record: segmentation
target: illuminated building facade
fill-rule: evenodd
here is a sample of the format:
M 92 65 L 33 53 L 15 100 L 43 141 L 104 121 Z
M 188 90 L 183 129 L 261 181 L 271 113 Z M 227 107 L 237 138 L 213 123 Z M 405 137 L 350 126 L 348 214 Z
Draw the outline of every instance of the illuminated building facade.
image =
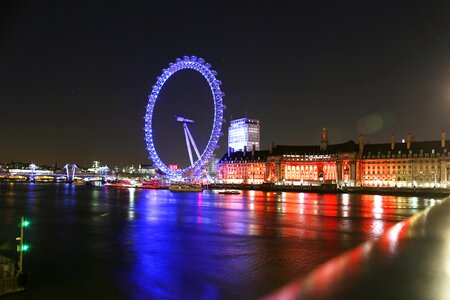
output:
M 416 142 L 410 134 L 399 143 L 395 142 L 395 136 L 391 137 L 391 143 L 373 144 L 364 144 L 364 138 L 360 137 L 359 145 L 352 141 L 340 144 L 328 145 L 326 130 L 324 128 L 320 145 L 314 146 L 289 146 L 283 145 L 273 146 L 270 151 L 230 152 L 219 161 L 219 168 L 218 177 L 224 183 L 241 184 L 250 184 L 271 183 L 283 185 L 311 185 L 334 184 L 340 187 L 346 186 L 381 187 L 442 188 L 448 188 L 450 175 L 450 155 L 447 148 L 450 142 L 445 139 L 446 134 L 442 131 L 441 140 Z
M 390 187 L 447 188 L 450 171 L 450 158 L 447 147 L 449 145 L 449 141 L 445 139 L 445 132 L 441 132 L 441 140 L 415 142 L 410 134 L 401 143 L 397 143 L 394 136 L 391 137 L 391 142 L 383 144 L 365 145 L 360 141 L 360 149 L 359 172 L 358 184 L 363 186 L 380 187 Z
M 228 147 L 233 149 L 235 152 L 239 151 L 252 150 L 254 146 L 256 151 L 260 150 L 260 124 L 259 120 L 244 118 L 232 120 L 228 131 Z
M 353 186 L 356 182 L 356 164 L 358 149 L 358 145 L 351 141 L 342 144 L 328 145 L 328 139 L 325 127 L 322 131 L 321 144 L 316 146 L 289 146 L 283 145 L 273 146 L 270 151 L 254 151 L 249 152 L 243 151 L 233 152 L 229 151 L 219 162 L 219 170 L 218 179 L 228 184 L 260 184 L 266 182 L 278 184 L 293 185 L 311 185 L 332 184 Z
M 274 148 L 268 158 L 267 166 L 268 170 L 267 182 L 279 183 L 289 185 L 311 185 L 332 184 L 353 186 L 356 181 L 356 160 L 357 146 L 354 142 L 351 141 L 341 144 L 321 146 L 287 146 L 281 145 Z
M 266 168 L 267 170 L 267 158 L 269 154 L 269 151 L 260 151 L 252 150 L 254 151 L 242 152 L 244 151 L 233 152 L 229 151 L 228 154 L 225 154 L 218 164 L 218 168 L 217 179 L 226 184 L 261 184 L 265 182 L 267 177 Z

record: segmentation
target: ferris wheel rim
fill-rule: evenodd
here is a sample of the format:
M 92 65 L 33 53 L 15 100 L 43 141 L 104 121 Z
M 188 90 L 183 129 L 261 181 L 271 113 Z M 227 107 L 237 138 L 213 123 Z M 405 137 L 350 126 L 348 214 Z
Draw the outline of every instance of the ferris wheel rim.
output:
M 177 58 L 175 63 L 170 63 L 168 68 L 162 70 L 162 74 L 157 77 L 156 84 L 152 86 L 152 91 L 149 95 L 144 119 L 145 121 L 145 134 L 146 148 L 149 154 L 149 157 L 160 171 L 167 175 L 174 177 L 182 176 L 188 173 L 193 173 L 203 167 L 211 157 L 217 145 L 221 131 L 223 120 L 223 111 L 224 107 L 222 99 L 224 95 L 220 88 L 221 81 L 216 78 L 217 72 L 211 69 L 211 65 L 202 59 L 195 56 L 184 56 L 183 59 Z M 173 170 L 165 163 L 161 160 L 156 150 L 153 135 L 153 130 L 152 125 L 154 108 L 160 92 L 166 82 L 177 72 L 186 69 L 191 69 L 196 71 L 202 75 L 207 81 L 211 91 L 214 105 L 214 119 L 208 142 L 201 155 L 194 163 L 194 164 L 182 169 Z

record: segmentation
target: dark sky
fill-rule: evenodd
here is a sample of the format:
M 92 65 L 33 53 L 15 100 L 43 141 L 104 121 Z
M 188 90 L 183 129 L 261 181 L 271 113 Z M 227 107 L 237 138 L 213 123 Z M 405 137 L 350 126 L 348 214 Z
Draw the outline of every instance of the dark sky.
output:
M 193 2 L 183 1 L 2 1 L 0 5 L 0 124 L 1 128 L 0 161 L 33 161 L 39 164 L 73 162 L 89 166 L 94 159 L 112 165 L 148 163 L 144 140 L 143 120 L 147 98 L 155 79 L 169 63 L 184 55 L 194 55 L 205 58 L 217 72 L 226 96 L 226 119 L 248 116 L 261 119 L 262 146 L 267 149 L 273 140 L 278 144 L 319 144 L 321 127 L 328 127 L 330 143 L 344 142 L 365 133 L 367 143 L 388 142 L 393 132 L 399 138 L 411 133 L 419 140 L 438 139 L 442 130 L 450 131 L 450 0 L 424 1 L 197 1 Z M 179 156 L 187 156 L 183 139 L 169 131 L 167 137 L 161 138 L 160 147 L 179 149 Z M 193 74 L 185 73 L 180 84 L 167 85 L 167 94 L 182 93 L 177 88 L 192 87 L 189 83 Z M 222 155 L 226 148 L 227 124 L 218 154 Z M 210 110 L 200 99 L 191 105 L 205 111 Z M 204 94 L 201 82 L 193 86 L 194 94 Z M 177 107 L 178 96 L 173 96 L 172 107 Z

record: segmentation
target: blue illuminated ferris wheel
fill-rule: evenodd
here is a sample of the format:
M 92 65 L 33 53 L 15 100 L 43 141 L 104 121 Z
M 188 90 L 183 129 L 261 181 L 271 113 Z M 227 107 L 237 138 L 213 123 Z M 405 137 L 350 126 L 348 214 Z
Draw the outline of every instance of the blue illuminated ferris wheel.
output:
M 165 174 L 173 178 L 194 174 L 198 171 L 202 169 L 211 157 L 217 145 L 221 131 L 223 121 L 223 111 L 225 107 L 222 100 L 224 94 L 220 89 L 221 81 L 216 78 L 217 72 L 211 69 L 211 65 L 202 59 L 195 56 L 184 56 L 183 59 L 177 58 L 175 63 L 170 63 L 168 69 L 163 69 L 163 73 L 157 77 L 156 85 L 153 85 L 151 94 L 148 97 L 149 100 L 146 108 L 145 121 L 145 139 L 149 156 L 159 170 Z M 212 128 L 207 145 L 201 154 L 200 154 L 187 127 L 187 123 L 193 122 L 192 120 L 177 118 L 179 122 L 181 119 L 191 121 L 182 123 L 185 129 L 186 141 L 191 163 L 187 168 L 174 170 L 161 160 L 156 151 L 153 136 L 153 115 L 155 104 L 159 96 L 161 90 L 165 83 L 171 76 L 177 72 L 186 69 L 190 69 L 199 72 L 207 81 L 211 91 L 211 95 L 214 106 L 214 118 Z M 193 160 L 189 142 L 189 139 L 193 145 L 197 156 L 197 160 Z

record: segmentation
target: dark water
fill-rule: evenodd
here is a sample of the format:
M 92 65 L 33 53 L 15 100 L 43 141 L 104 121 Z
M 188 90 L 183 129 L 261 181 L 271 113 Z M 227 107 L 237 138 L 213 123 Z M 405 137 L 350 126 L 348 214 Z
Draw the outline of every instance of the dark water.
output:
M 167 190 L 151 190 L 119 189 L 59 184 L 0 184 L 0 254 L 17 258 L 15 237 L 19 234 L 18 220 L 22 214 L 33 222 L 25 237 L 31 244 L 31 250 L 25 257 L 24 270 L 32 273 L 30 289 L 23 293 L 5 297 L 5 299 L 256 299 L 283 285 L 295 276 L 304 275 L 323 262 L 371 238 L 376 238 L 394 224 L 434 203 L 434 199 L 410 197 L 334 194 L 282 193 L 247 191 L 240 195 L 222 195 L 209 191 L 198 193 L 173 193 Z

